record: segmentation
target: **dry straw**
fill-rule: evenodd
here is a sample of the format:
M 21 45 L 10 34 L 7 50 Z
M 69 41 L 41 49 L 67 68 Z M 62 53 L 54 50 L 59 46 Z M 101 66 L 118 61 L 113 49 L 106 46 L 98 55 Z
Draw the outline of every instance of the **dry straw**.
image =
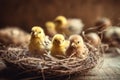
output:
M 87 43 L 86 44 L 87 48 L 88 46 L 89 52 L 89 53 L 87 57 L 83 59 L 72 57 L 67 58 L 59 60 L 52 57 L 48 55 L 44 55 L 44 58 L 40 58 L 32 57 L 33 56 L 29 55 L 29 51 L 27 49 L 19 47 L 10 47 L 2 49 L 2 48 L 1 46 L 0 55 L 1 59 L 8 65 L 9 63 L 9 67 L 12 67 L 23 71 L 23 72 L 19 74 L 27 73 L 36 72 L 36 75 L 40 75 L 38 76 L 44 79 L 49 78 L 53 77 L 52 78 L 56 76 L 61 76 L 73 74 L 80 73 L 85 73 L 85 72 L 90 70 L 96 66 L 98 65 L 101 60 L 103 53 L 104 52 L 102 47 L 100 46 L 99 48 L 95 48 L 91 45 Z

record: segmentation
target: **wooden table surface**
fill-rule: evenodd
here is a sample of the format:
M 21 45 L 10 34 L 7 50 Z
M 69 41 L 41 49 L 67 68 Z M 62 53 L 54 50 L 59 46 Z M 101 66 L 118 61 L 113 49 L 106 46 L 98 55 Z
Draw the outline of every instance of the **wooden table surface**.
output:
M 108 55 L 105 55 L 104 62 L 101 68 L 97 68 L 88 73 L 85 74 L 81 76 L 71 78 L 70 80 L 120 80 L 120 56 L 115 56 L 110 54 L 106 54 Z
M 65 78 L 65 80 L 120 80 L 120 54 L 113 54 L 115 55 L 111 54 L 106 54 L 104 57 L 104 62 L 101 68 L 99 67 L 101 66 L 97 67 L 88 73 L 81 75 L 77 75 L 79 74 L 72 76 L 68 76 L 70 77 Z M 6 77 L 5 78 L 2 70 L 0 73 L 1 76 L 0 80 L 11 80 L 9 79 Z M 62 80 L 60 79 L 54 79 L 57 80 Z M 34 80 L 36 80 L 35 78 Z

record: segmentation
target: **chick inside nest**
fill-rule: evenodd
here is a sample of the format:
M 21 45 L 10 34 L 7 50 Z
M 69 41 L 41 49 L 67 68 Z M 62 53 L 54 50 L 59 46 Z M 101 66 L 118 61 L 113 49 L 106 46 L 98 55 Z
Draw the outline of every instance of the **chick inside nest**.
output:
M 84 42 L 84 43 L 88 49 L 88 54 L 84 58 L 76 57 L 69 57 L 61 59 L 55 58 L 54 57 L 49 55 L 49 51 L 50 51 L 49 49 L 44 51 L 46 51 L 46 53 L 45 55 L 44 53 L 42 57 L 38 57 L 38 55 L 42 55 L 40 54 L 37 55 L 37 57 L 33 56 L 34 55 L 29 54 L 30 52 L 29 50 L 24 48 L 18 47 L 10 47 L 4 50 L 0 50 L 0 56 L 5 62 L 5 64 L 9 64 L 8 68 L 9 67 L 11 67 L 15 69 L 19 69 L 23 71 L 23 72 L 27 72 L 28 70 L 31 71 L 27 73 L 31 73 L 32 71 L 38 74 L 34 74 L 36 75 L 39 74 L 40 78 L 41 77 L 50 79 L 48 78 L 50 77 L 61 76 L 73 74 L 80 73 L 86 73 L 86 71 L 88 71 L 97 66 L 98 63 L 99 65 L 99 61 L 102 55 L 101 48 L 98 49 L 96 48 L 92 45 L 88 43 Z M 78 41 L 74 40 L 74 38 L 70 38 L 71 41 L 75 42 L 75 43 L 79 41 L 79 39 L 78 37 Z M 39 36 L 40 34 L 38 30 Z M 56 39 L 55 37 L 53 40 Z M 61 40 L 64 39 L 63 37 Z M 13 66 L 15 67 L 12 67 Z
M 96 50 L 94 47 L 89 44 L 86 44 L 86 45 L 89 49 L 88 56 L 86 58 L 82 59 L 74 57 L 71 57 L 60 60 L 58 59 L 53 59 L 55 58 L 48 56 L 50 55 L 45 55 L 44 57 L 46 58 L 42 59 L 44 58 L 38 58 L 32 57 L 29 55 L 29 51 L 25 49 L 19 48 L 20 47 L 16 48 L 12 48 L 12 47 L 5 50 L 0 50 L 0 55 L 2 59 L 6 62 L 7 62 L 6 64 L 10 63 L 9 64 L 9 67 L 14 65 L 14 66 L 18 67 L 15 69 L 19 69 L 18 68 L 23 70 L 26 71 L 29 69 L 30 70 L 36 70 L 34 71 L 39 73 L 37 74 L 41 74 L 42 72 L 38 70 L 44 70 L 45 75 L 46 77 L 49 76 L 54 77 L 51 73 L 55 74 L 56 75 L 69 75 L 68 73 L 72 74 L 75 73 L 80 72 L 84 73 L 84 71 L 88 71 L 95 67 L 98 63 L 99 65 L 99 60 L 101 56 L 101 54 L 100 50 Z

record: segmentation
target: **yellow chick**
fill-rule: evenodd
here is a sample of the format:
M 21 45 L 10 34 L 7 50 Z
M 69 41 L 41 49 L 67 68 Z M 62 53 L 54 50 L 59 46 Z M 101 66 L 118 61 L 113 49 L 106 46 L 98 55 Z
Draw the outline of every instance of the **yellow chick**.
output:
M 69 41 L 65 40 L 64 36 L 61 34 L 57 34 L 53 37 L 52 41 L 51 54 L 52 56 L 60 59 L 61 58 L 63 57 L 61 56 L 65 56 L 65 52 L 67 48 L 69 45 Z
M 55 24 L 53 22 L 49 21 L 45 23 L 46 30 L 46 34 L 50 36 L 51 37 L 52 37 L 57 33 L 55 28 Z
M 44 31 L 41 27 L 37 26 L 34 26 L 31 31 L 33 31 L 31 33 L 31 37 L 29 45 L 29 50 L 30 52 L 36 54 L 34 53 L 39 54 L 43 55 L 45 53 L 46 49 L 46 48 L 48 45 L 48 43 L 46 41 L 46 37 Z
M 94 33 L 90 32 L 92 33 L 87 33 L 85 36 L 87 40 L 86 41 L 95 47 L 97 47 L 101 44 L 101 40 L 99 36 L 97 35 L 99 34 Z
M 69 57 L 74 57 L 85 58 L 88 54 L 88 50 L 85 44 L 84 43 L 83 38 L 79 35 L 71 35 L 69 39 L 70 40 L 70 44 L 67 50 L 66 51 L 66 55 Z
M 65 34 L 67 31 L 68 33 L 67 28 L 67 18 L 63 16 L 57 16 L 55 19 L 56 30 L 58 33 Z
M 80 34 L 84 25 L 82 22 L 82 20 L 74 18 L 68 19 L 64 16 L 58 16 L 58 18 L 57 16 L 55 20 L 56 30 L 57 32 L 63 34 L 68 37 L 73 34 Z

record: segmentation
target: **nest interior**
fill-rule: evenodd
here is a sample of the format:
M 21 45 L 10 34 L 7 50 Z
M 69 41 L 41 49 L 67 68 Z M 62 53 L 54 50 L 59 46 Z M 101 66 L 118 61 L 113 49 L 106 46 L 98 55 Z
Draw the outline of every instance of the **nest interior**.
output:
M 51 77 L 60 76 L 68 75 L 78 73 L 83 73 L 90 70 L 96 66 L 98 64 L 99 64 L 101 56 L 102 56 L 103 50 L 102 52 L 102 47 L 96 48 L 95 48 L 89 44 L 87 42 L 86 44 L 89 50 L 89 53 L 87 57 L 83 59 L 72 57 L 67 58 L 58 60 L 59 59 L 55 59 L 49 56 L 50 55 L 45 55 L 44 60 L 43 58 L 39 58 L 33 57 L 30 55 L 29 56 L 29 52 L 28 49 L 19 47 L 9 47 L 5 49 L 0 50 L 0 55 L 1 59 L 5 62 L 6 65 L 10 65 L 8 66 L 11 67 L 15 69 L 18 69 L 23 71 L 23 73 L 25 72 L 29 73 L 31 72 L 35 72 L 37 76 L 38 75 L 41 75 L 38 77 L 42 77 L 45 76 L 47 78 Z

